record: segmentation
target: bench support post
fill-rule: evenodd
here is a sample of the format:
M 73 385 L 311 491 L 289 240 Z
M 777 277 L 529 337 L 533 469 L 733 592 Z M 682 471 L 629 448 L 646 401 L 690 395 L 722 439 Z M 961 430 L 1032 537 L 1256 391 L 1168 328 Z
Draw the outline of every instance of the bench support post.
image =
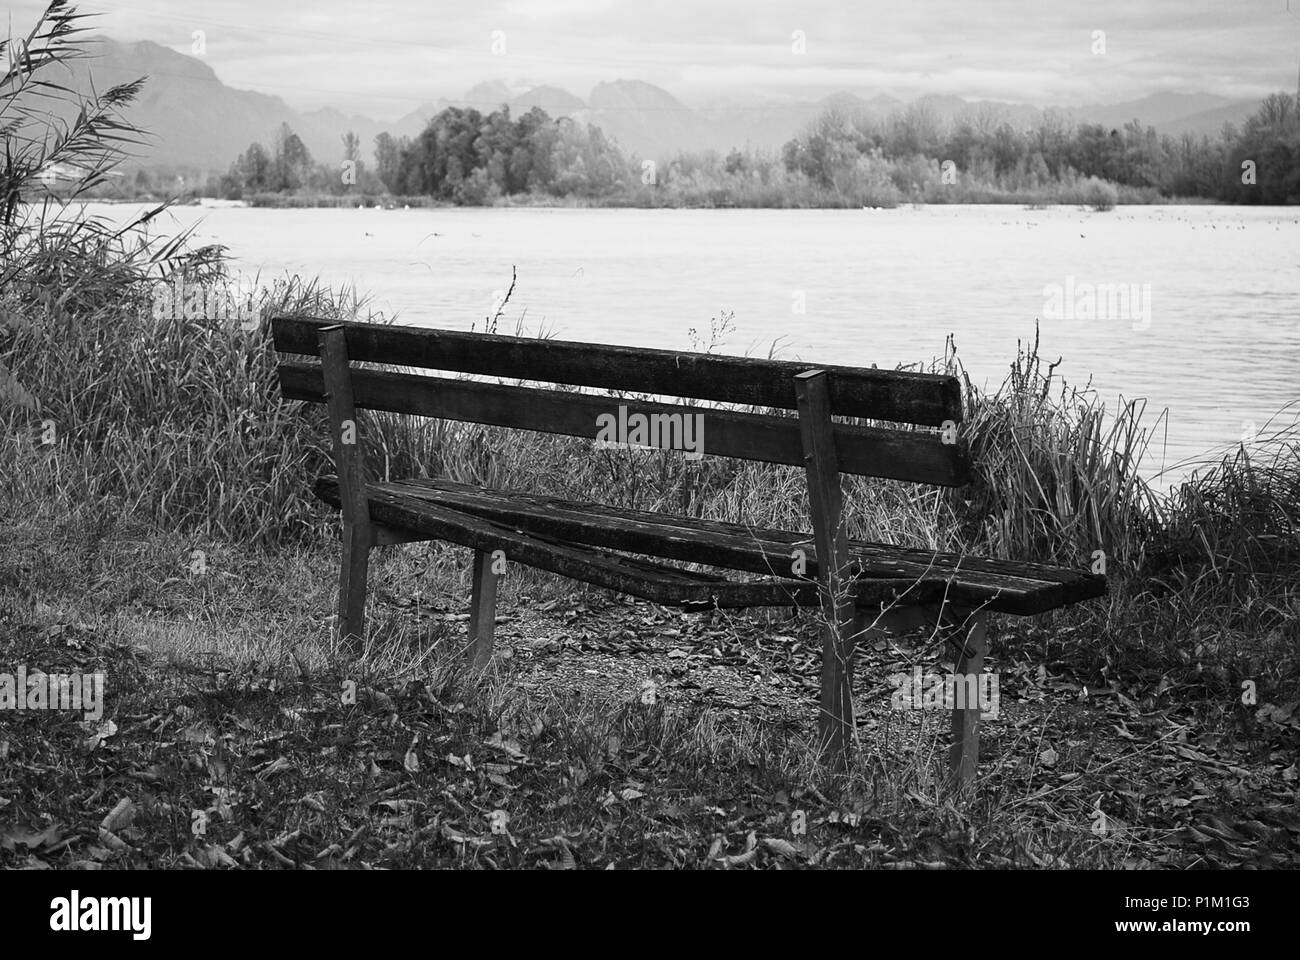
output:
M 469 637 L 474 653 L 473 664 L 475 668 L 487 667 L 493 653 L 497 587 L 498 576 L 492 569 L 492 552 L 475 550 L 473 560 L 470 617 L 468 627 Z
M 348 358 L 344 328 L 338 324 L 319 330 L 320 350 L 344 524 L 336 639 L 353 654 L 360 653 L 365 633 L 365 608 L 369 554 L 375 538 L 370 519 L 361 466 L 360 440 L 348 363 Z
M 955 677 L 954 693 L 960 697 L 961 709 L 955 702 L 951 715 L 951 741 L 949 749 L 949 784 L 959 792 L 967 789 L 975 778 L 979 756 L 979 732 L 981 705 L 977 700 L 972 704 L 970 696 L 980 690 L 978 678 L 974 687 L 963 682 L 966 676 L 980 677 L 987 649 L 987 612 L 943 604 L 928 603 L 914 606 L 891 606 L 866 616 L 862 639 L 885 635 L 900 636 L 914 634 L 920 629 L 934 636 L 934 632 L 957 648 L 953 670 Z
M 842 517 L 842 495 L 830 408 L 828 378 L 826 372 L 814 370 L 795 375 L 799 419 L 822 596 L 823 634 L 820 709 L 818 731 L 823 755 L 836 771 L 844 769 L 854 729 L 851 687 L 856 623 L 854 604 L 845 586 L 850 574 L 848 540 Z
M 972 685 L 963 683 L 964 678 L 971 675 L 977 678 L 975 689 L 979 689 L 978 679 L 983 670 L 984 657 L 987 652 L 986 612 L 956 609 L 951 612 L 951 629 L 957 631 L 956 639 L 961 642 L 963 649 L 957 656 L 954 670 L 959 687 L 964 687 L 966 695 L 965 709 L 960 709 L 956 703 L 952 713 L 952 741 L 949 751 L 949 776 L 951 784 L 958 792 L 968 790 L 976 775 L 979 756 L 979 730 L 981 707 L 979 703 L 972 705 L 969 701 Z

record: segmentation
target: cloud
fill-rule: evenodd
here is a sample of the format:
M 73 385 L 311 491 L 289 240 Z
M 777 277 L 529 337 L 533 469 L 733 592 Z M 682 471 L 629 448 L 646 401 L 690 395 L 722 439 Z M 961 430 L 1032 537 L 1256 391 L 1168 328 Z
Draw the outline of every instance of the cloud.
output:
M 274 6 L 261 0 L 130 0 L 126 3 L 79 3 L 82 12 L 100 13 L 96 28 L 121 39 L 149 39 L 188 54 L 193 30 L 205 31 L 208 62 L 225 83 L 281 96 L 301 108 L 329 104 L 391 118 L 438 96 L 457 97 L 476 82 L 494 78 L 560 85 L 584 98 L 596 83 L 621 77 L 661 83 L 688 103 L 719 95 L 735 99 L 823 94 L 844 88 L 866 96 L 940 94 L 1030 102 L 1072 104 L 1134 99 L 1160 91 L 1216 93 L 1233 97 L 1256 97 L 1294 84 L 1300 14 L 1288 15 L 1283 0 L 1151 0 L 1137 5 L 1128 0 L 888 0 L 763 0 L 465 0 L 461 2 L 318 0 L 310 5 Z M 14 32 L 33 23 L 45 0 L 14 0 Z M 792 33 L 799 29 L 806 39 L 806 53 L 792 51 Z M 1105 54 L 1094 53 L 1094 31 L 1105 31 Z M 506 49 L 493 52 L 493 31 L 502 31 Z

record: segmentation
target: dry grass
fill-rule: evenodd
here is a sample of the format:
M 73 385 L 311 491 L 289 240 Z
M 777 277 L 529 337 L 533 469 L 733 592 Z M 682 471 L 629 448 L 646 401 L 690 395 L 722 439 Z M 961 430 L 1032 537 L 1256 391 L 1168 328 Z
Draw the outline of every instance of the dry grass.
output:
M 505 582 L 499 645 L 514 651 L 481 677 L 465 671 L 463 558 L 436 544 L 380 551 L 369 648 L 359 661 L 331 656 L 327 613 L 333 600 L 334 547 L 269 549 L 205 542 L 121 518 L 88 525 L 51 507 L 34 516 L 0 518 L 0 661 L 60 670 L 103 669 L 117 731 L 106 746 L 125 787 L 97 790 L 77 716 L 14 714 L 5 725 L 7 822 L 57 828 L 55 849 L 0 849 L 5 865 L 110 866 L 541 867 L 580 867 L 1132 867 L 1286 863 L 1297 854 L 1284 828 L 1292 791 L 1276 763 L 1276 727 L 1250 722 L 1255 752 L 1232 755 L 1232 766 L 1251 768 L 1245 807 L 1238 775 L 1172 752 L 1204 749 L 1234 723 L 1213 725 L 1159 677 L 1105 688 L 1067 661 L 1080 632 L 1000 630 L 993 640 L 1006 717 L 986 726 L 980 790 L 973 802 L 958 803 L 942 788 L 947 716 L 891 711 L 879 681 L 905 657 L 928 668 L 939 665 L 923 644 L 864 650 L 858 675 L 859 739 L 849 777 L 831 778 L 814 760 L 817 623 L 810 618 L 688 616 L 640 604 L 612 603 L 554 580 L 547 592 L 513 574 Z M 1188 839 L 1185 830 L 1239 817 L 1280 829 L 1274 841 L 1211 851 Z M 136 805 L 136 819 L 122 850 L 105 850 L 97 825 L 124 796 Z M 730 697 L 779 678 L 790 702 L 776 712 L 727 705 Z M 1174 808 L 1188 776 L 1208 798 Z M 637 677 L 656 677 L 658 700 L 643 704 Z M 508 812 L 511 841 L 491 831 L 494 810 Z M 208 550 L 204 574 L 187 569 L 196 543 Z M 203 837 L 185 830 L 197 809 L 211 818 Z M 1093 832 L 1099 803 L 1110 817 L 1105 835 Z M 356 704 L 339 699 L 347 684 L 355 684 Z M 1141 703 L 1125 708 L 1115 689 Z M 1133 740 L 1111 732 L 1127 722 Z
M 1091 393 L 1071 389 L 1042 366 L 1035 345 L 1020 351 L 1005 382 L 991 395 L 966 382 L 967 412 L 962 429 L 978 464 L 973 485 L 954 491 L 866 478 L 846 478 L 847 521 L 852 536 L 927 548 L 1094 568 L 1102 557 L 1113 587 L 1111 599 L 1060 615 L 1106 641 L 1088 652 L 1119 663 L 1128 647 L 1157 655 L 1163 670 L 1189 666 L 1185 638 L 1233 635 L 1233 647 L 1252 649 L 1278 681 L 1295 684 L 1297 522 L 1300 487 L 1296 429 L 1277 429 L 1159 498 L 1139 472 L 1149 433 L 1137 404 L 1106 410 Z M 281 400 L 266 324 L 247 332 L 236 324 L 198 318 L 155 318 L 148 309 L 150 282 L 142 277 L 133 284 L 118 283 L 83 305 L 51 303 L 17 284 L 0 297 L 0 361 L 40 406 L 0 408 L 0 494 L 19 511 L 50 501 L 92 516 L 130 516 L 208 540 L 290 546 L 320 542 L 333 524 L 309 493 L 312 478 L 331 471 L 324 409 Z M 370 477 L 434 475 L 474 483 L 785 529 L 809 529 L 802 475 L 799 470 L 716 458 L 694 461 L 665 451 L 594 450 L 583 440 L 365 411 L 361 432 Z M 342 318 L 373 318 L 355 292 L 333 293 L 295 279 L 261 292 L 262 311 Z M 930 368 L 965 375 L 951 348 Z M 219 264 L 207 263 L 199 282 L 220 283 Z M 1256 661 L 1249 657 L 1235 666 L 1224 665 L 1225 681 Z M 53 424 L 54 443 L 42 445 L 42 428 Z

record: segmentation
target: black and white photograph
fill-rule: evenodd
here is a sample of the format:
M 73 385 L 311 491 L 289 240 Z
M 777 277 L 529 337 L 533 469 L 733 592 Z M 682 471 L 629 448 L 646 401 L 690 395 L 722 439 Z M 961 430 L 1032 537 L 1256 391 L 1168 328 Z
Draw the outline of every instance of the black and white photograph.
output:
M 1171 944 L 1196 936 L 1231 950 L 1280 918 L 1237 879 L 1300 863 L 1300 0 L 862 0 L 463 0 L 459 1 L 9 0 L 0 35 L 0 868 L 0 891 L 48 891 L 9 917 L 56 942 L 166 941 L 181 918 L 166 896 L 291 900 L 316 872 L 309 888 L 369 914 L 408 871 L 856 872 L 854 898 L 885 890 L 881 916 L 920 920 L 941 901 L 956 930 L 979 930 L 975 882 L 1028 905 L 1066 900 L 1056 936 Z M 700 878 L 698 896 L 726 896 L 727 879 Z M 294 921 L 331 943 L 323 917 Z M 524 876 L 509 889 L 557 895 Z

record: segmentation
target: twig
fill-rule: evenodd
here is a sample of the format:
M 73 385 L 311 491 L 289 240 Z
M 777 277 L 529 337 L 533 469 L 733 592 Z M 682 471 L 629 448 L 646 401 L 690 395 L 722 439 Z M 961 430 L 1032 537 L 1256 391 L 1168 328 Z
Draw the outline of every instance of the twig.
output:
M 487 320 L 487 326 L 485 332 L 490 334 L 495 333 L 498 322 L 502 315 L 505 307 L 509 301 L 515 287 L 517 279 L 517 270 L 516 266 L 512 265 L 512 281 L 494 316 Z

